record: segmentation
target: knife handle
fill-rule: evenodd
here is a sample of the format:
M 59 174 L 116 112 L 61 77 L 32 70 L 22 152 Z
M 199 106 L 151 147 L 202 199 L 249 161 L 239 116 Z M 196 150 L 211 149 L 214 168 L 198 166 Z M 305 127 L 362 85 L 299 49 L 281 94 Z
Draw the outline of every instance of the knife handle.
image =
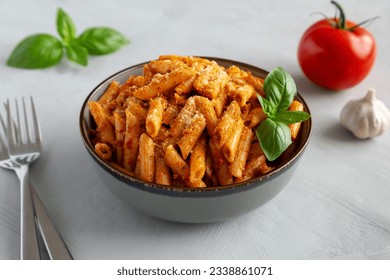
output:
M 39 196 L 34 187 L 31 187 L 32 196 L 37 223 L 38 229 L 41 233 L 45 246 L 49 255 L 50 259 L 55 260 L 74 260 L 60 234 L 53 223 L 50 217 L 46 208 L 42 202 Z

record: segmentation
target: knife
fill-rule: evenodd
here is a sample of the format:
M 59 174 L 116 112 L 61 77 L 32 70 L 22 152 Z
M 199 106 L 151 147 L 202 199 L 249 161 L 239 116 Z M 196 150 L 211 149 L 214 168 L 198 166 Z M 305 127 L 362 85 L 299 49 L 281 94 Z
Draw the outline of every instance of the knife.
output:
M 48 253 L 51 260 L 74 260 L 69 250 L 60 234 L 53 223 L 50 217 L 46 208 L 42 202 L 39 196 L 34 187 L 31 187 L 34 207 L 38 229 L 41 233 L 41 235 Z

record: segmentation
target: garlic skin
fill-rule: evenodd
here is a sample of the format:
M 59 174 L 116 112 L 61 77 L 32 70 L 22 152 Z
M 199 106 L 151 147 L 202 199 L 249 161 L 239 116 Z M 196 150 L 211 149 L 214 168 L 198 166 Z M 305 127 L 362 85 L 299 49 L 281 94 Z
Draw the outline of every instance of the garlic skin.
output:
M 390 112 L 383 102 L 375 98 L 375 89 L 371 88 L 368 91 L 365 97 L 361 99 L 352 100 L 346 103 L 340 114 L 340 123 L 354 134 L 354 136 L 360 139 L 365 139 L 378 136 L 384 133 L 388 128 L 390 124 Z

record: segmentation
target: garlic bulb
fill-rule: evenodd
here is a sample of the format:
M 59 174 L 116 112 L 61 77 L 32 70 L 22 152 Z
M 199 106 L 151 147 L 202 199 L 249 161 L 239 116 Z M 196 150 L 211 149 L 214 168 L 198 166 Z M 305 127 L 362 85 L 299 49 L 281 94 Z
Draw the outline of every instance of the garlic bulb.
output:
M 342 110 L 340 116 L 340 120 L 341 124 L 351 131 L 357 138 L 364 139 L 381 135 L 386 131 L 390 124 L 390 112 L 383 102 L 375 98 L 375 89 L 369 89 L 365 97 L 361 99 L 352 100 L 347 103 Z

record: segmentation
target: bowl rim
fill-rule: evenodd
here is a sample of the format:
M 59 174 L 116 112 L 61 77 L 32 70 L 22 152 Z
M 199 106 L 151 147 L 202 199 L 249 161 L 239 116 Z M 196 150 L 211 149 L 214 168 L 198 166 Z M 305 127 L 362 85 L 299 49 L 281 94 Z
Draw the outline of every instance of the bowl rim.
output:
M 223 186 L 200 188 L 190 187 L 184 187 L 170 186 L 147 182 L 132 176 L 111 165 L 103 159 L 99 157 L 92 145 L 88 133 L 88 127 L 85 118 L 86 114 L 90 115 L 87 103 L 93 99 L 101 87 L 105 86 L 116 77 L 121 74 L 134 70 L 138 70 L 151 61 L 146 61 L 125 68 L 109 76 L 92 89 L 85 99 L 81 107 L 79 117 L 79 127 L 83 143 L 91 157 L 106 171 L 130 187 L 134 187 L 141 190 L 149 192 L 173 196 L 187 196 L 189 195 L 197 197 L 212 196 L 227 194 L 234 192 L 246 191 L 262 185 L 266 182 L 280 175 L 291 167 L 301 156 L 306 149 L 312 134 L 312 117 L 305 121 L 306 129 L 300 144 L 293 154 L 288 160 L 268 173 L 264 175 L 243 182 L 230 184 Z M 205 56 L 193 56 L 216 61 L 218 63 L 224 63 L 245 68 L 252 71 L 266 75 L 270 72 L 261 68 L 246 63 L 224 58 Z M 297 90 L 295 98 L 303 104 L 306 112 L 310 114 L 310 110 L 306 102 Z

